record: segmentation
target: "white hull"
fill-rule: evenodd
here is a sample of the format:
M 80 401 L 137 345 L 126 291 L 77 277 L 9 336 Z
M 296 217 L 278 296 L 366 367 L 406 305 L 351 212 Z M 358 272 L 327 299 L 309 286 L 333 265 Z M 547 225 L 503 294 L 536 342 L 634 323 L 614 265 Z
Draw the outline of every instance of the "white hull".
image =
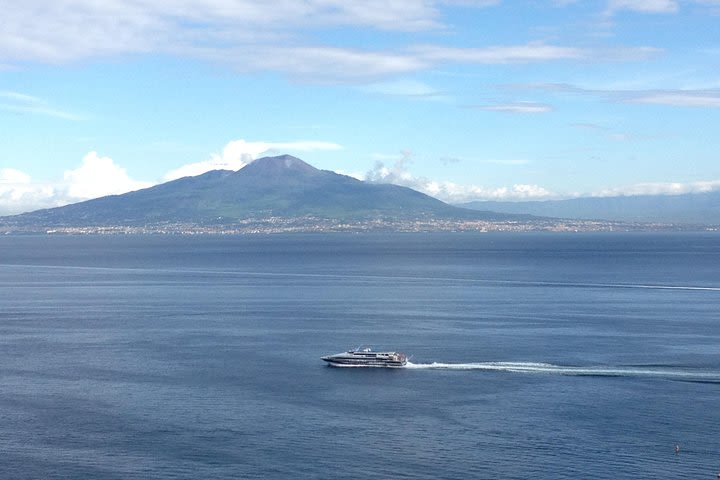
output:
M 404 368 L 407 366 L 404 364 L 398 365 L 376 364 L 378 365 L 362 364 L 343 364 L 328 362 L 328 366 L 339 368 Z

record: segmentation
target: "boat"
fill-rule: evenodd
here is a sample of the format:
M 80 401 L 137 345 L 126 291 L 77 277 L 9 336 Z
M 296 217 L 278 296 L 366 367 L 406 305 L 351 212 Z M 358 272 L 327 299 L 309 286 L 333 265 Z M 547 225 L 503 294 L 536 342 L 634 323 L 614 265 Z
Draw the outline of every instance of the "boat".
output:
M 339 367 L 374 367 L 397 368 L 404 367 L 407 363 L 407 357 L 404 353 L 387 351 L 385 352 L 374 352 L 368 347 L 363 348 L 359 348 L 345 352 L 321 357 L 321 359 L 327 362 L 330 366 Z

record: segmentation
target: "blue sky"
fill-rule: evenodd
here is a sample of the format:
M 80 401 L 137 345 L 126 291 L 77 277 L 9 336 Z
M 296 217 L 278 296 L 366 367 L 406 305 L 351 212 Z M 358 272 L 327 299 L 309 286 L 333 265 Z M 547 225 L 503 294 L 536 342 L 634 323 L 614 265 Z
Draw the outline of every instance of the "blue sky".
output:
M 218 168 L 237 169 L 257 157 L 289 152 L 316 166 L 368 180 L 403 184 L 450 202 L 490 199 L 517 200 L 657 193 L 672 194 L 720 189 L 720 0 L 544 0 L 528 1 L 476 0 L 302 0 L 283 1 L 223 0 L 130 1 L 110 0 L 4 1 L 0 32 L 0 214 L 10 214 L 119 193 Z

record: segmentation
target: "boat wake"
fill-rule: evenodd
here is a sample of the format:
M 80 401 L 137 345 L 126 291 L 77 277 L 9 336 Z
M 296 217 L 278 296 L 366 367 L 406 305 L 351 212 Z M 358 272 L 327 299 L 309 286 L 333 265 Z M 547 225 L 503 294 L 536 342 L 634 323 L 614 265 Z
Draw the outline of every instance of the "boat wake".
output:
M 720 371 L 716 370 L 698 369 L 668 366 L 567 366 L 545 363 L 523 362 L 489 362 L 467 363 L 414 363 L 408 362 L 404 367 L 410 369 L 463 370 L 474 370 L 532 374 L 543 374 L 573 376 L 626 377 L 639 377 L 686 381 L 691 382 L 720 383 Z

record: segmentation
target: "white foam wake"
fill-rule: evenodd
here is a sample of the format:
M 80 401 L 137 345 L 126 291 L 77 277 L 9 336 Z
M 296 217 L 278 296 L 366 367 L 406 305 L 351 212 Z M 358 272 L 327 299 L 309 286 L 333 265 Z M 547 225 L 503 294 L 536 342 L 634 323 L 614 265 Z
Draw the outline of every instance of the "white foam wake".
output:
M 524 362 L 488 362 L 466 363 L 423 363 L 419 364 L 408 362 L 405 368 L 414 369 L 472 370 L 495 371 L 532 374 L 549 374 L 573 376 L 639 377 L 651 377 L 692 381 L 720 382 L 720 371 L 694 369 L 678 367 L 670 367 L 602 366 L 565 366 L 546 363 Z

